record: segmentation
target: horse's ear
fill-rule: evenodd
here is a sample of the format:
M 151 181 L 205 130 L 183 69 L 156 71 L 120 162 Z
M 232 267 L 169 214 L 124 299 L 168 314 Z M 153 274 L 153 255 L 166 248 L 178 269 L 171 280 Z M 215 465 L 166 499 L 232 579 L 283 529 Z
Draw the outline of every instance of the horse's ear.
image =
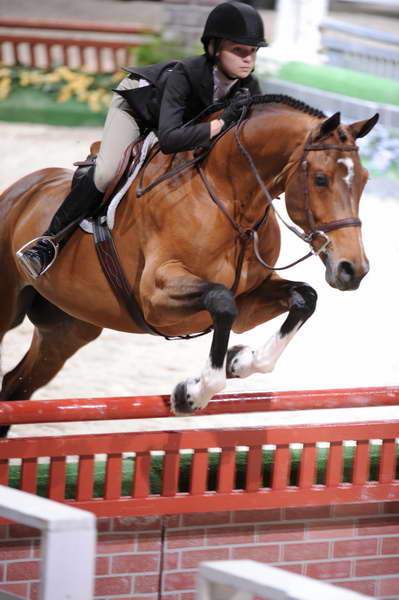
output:
M 312 136 L 312 140 L 315 141 L 328 135 L 338 127 L 340 123 L 340 112 L 337 112 L 322 122 L 316 129 Z
M 377 123 L 379 119 L 379 113 L 376 113 L 373 117 L 367 120 L 361 121 L 356 122 L 348 126 L 354 138 L 358 138 L 363 137 L 369 133 Z

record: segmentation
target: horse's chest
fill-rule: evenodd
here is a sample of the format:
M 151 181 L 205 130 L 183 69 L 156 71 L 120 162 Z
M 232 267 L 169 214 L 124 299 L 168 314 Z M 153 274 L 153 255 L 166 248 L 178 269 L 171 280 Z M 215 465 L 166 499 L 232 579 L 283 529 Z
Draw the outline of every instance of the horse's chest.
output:
M 264 269 L 261 268 L 259 264 L 256 260 L 254 256 L 250 255 L 243 263 L 241 271 L 239 275 L 239 281 L 237 291 L 237 293 L 244 293 L 257 287 L 263 282 L 267 275 Z
M 227 253 L 223 256 L 220 256 L 218 261 L 215 262 L 215 267 L 214 279 L 210 280 L 223 284 L 229 288 L 235 287 L 238 294 L 244 293 L 255 288 L 262 283 L 266 275 L 265 270 L 261 267 L 256 258 L 251 247 L 247 246 L 244 250 L 240 248 L 236 251 Z

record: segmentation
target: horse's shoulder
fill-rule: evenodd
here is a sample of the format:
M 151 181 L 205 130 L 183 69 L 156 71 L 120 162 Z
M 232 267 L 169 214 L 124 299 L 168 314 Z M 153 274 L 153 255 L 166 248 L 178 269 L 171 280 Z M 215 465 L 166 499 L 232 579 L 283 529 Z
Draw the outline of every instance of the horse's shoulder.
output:
M 71 180 L 74 172 L 70 169 L 58 167 L 48 167 L 31 172 L 24 176 L 14 183 L 12 187 L 14 187 L 22 193 L 37 186 L 41 187 L 50 184 L 56 187 L 66 184 L 70 185 Z
M 60 182 L 64 180 L 70 180 L 73 174 L 73 170 L 63 167 L 45 167 L 47 168 L 40 169 L 29 174 L 25 177 L 31 177 L 39 181 L 48 180 L 60 180 Z

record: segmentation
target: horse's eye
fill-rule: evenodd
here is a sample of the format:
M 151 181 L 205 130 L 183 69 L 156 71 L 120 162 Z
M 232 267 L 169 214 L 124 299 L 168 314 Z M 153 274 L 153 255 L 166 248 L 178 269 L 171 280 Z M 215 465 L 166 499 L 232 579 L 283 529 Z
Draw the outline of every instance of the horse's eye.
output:
M 327 186 L 328 184 L 328 179 L 326 175 L 324 174 L 318 174 L 314 176 L 314 181 L 317 186 Z

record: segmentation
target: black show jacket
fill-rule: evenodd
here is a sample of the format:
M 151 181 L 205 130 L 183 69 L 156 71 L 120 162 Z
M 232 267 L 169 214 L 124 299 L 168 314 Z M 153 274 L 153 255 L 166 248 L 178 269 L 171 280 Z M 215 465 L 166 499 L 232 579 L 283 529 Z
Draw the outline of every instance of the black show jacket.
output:
M 213 66 L 207 59 L 205 55 L 186 58 L 182 62 L 174 61 L 168 61 L 144 67 L 134 67 L 125 69 L 134 79 L 143 78 L 150 82 L 149 86 L 128 90 L 115 90 L 126 99 L 142 130 L 156 130 L 162 151 L 167 154 L 193 149 L 197 147 L 206 147 L 210 141 L 210 122 L 187 124 L 202 111 L 213 103 Z M 232 97 L 237 90 L 244 87 L 249 89 L 251 95 L 260 94 L 259 84 L 256 78 L 251 75 L 246 78 L 238 80 L 231 88 L 226 98 Z

